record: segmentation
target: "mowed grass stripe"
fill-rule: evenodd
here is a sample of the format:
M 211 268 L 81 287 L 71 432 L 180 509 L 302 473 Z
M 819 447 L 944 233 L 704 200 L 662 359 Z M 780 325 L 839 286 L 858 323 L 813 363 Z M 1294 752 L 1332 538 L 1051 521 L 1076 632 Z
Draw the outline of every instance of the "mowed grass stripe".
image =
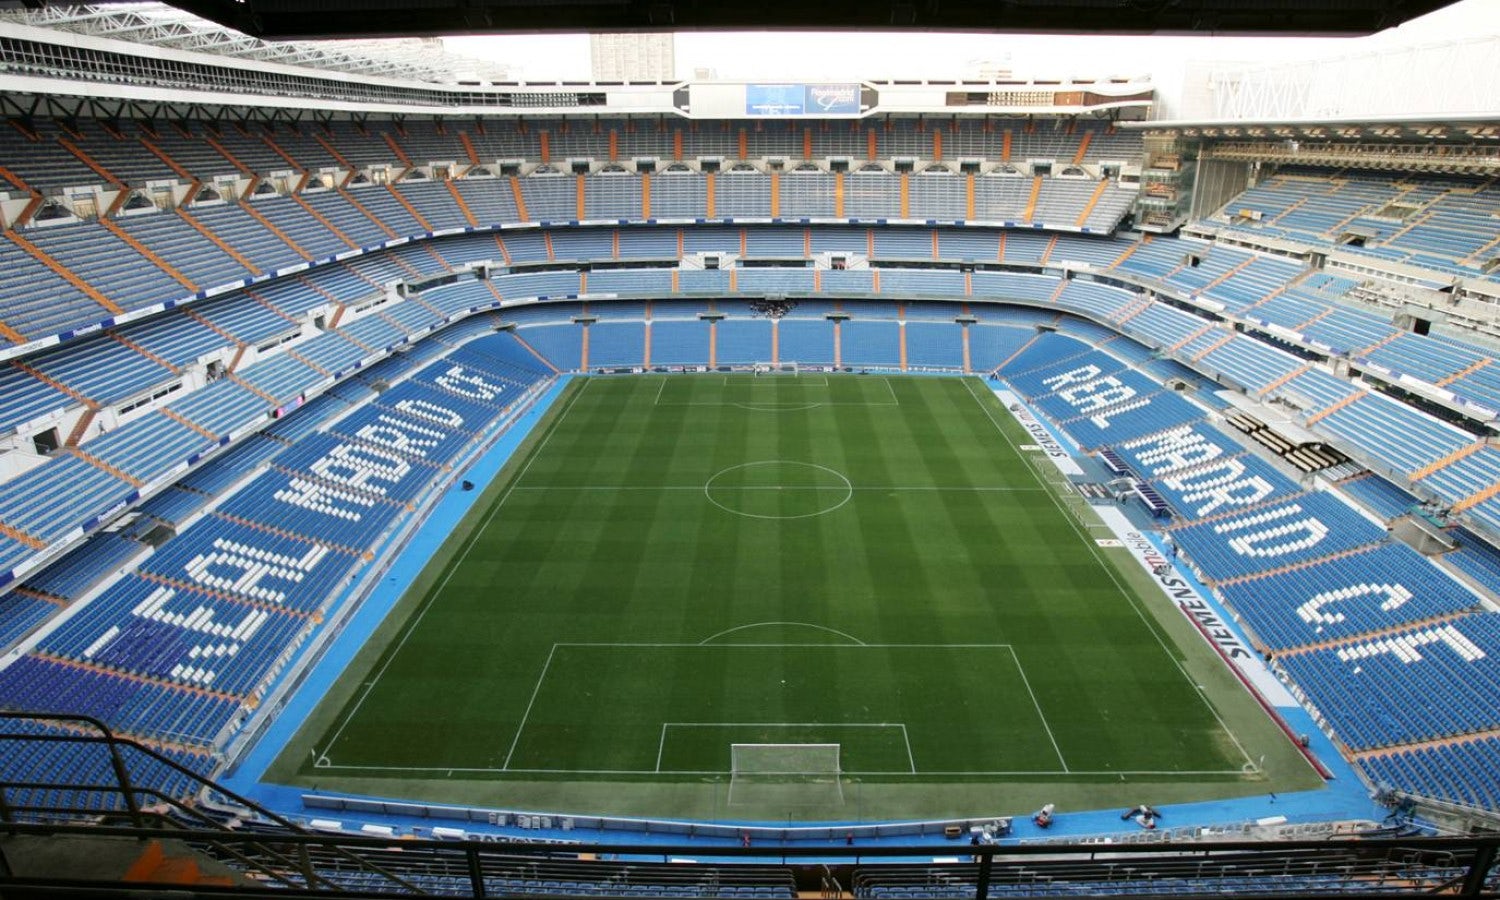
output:
M 1244 760 L 1120 589 L 960 379 L 835 376 L 822 386 L 792 378 L 648 377 L 591 379 L 512 478 L 515 487 L 424 606 L 423 617 L 383 670 L 350 674 L 374 682 L 332 746 L 317 744 L 334 765 L 499 770 L 515 745 L 513 768 L 567 774 L 646 769 L 642 751 L 613 762 L 607 746 L 626 725 L 657 735 L 664 721 L 701 721 L 714 704 L 740 704 L 730 721 L 822 721 L 793 711 L 810 702 L 832 724 L 872 720 L 864 701 L 875 682 L 892 678 L 882 696 L 910 684 L 914 700 L 874 719 L 905 722 L 926 772 L 1058 771 L 1060 752 L 1074 771 L 1235 771 Z M 836 652 L 814 660 L 793 706 L 768 696 L 761 719 L 747 714 L 734 671 L 690 654 L 642 654 L 606 685 L 543 668 L 555 644 L 610 643 L 694 644 L 729 630 L 737 643 L 845 643 L 839 632 L 870 644 L 1008 644 L 1023 670 L 980 679 L 959 653 L 845 664 Z M 846 503 L 824 514 L 785 520 L 737 516 L 690 488 L 734 467 L 777 460 L 825 466 L 857 487 Z M 807 498 L 788 490 L 774 501 L 756 493 L 754 509 L 802 509 Z M 725 399 L 739 390 L 776 409 L 748 408 Z

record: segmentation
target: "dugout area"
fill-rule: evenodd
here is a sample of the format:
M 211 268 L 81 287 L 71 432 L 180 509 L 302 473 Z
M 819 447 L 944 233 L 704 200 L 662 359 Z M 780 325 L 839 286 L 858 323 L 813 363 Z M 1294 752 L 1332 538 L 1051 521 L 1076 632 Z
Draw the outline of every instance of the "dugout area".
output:
M 979 379 L 800 374 L 795 377 L 660 375 L 577 379 L 455 530 L 375 636 L 357 655 L 268 775 L 295 786 L 437 802 L 671 817 L 814 820 L 995 814 L 1056 801 L 1071 808 L 1132 804 L 1146 790 L 1159 803 L 1312 788 L 1319 778 L 1181 616 L 1119 551 L 1102 550 L 1019 449 L 1027 439 Z M 734 744 L 833 744 L 840 748 L 836 789 L 745 791 L 731 771 Z

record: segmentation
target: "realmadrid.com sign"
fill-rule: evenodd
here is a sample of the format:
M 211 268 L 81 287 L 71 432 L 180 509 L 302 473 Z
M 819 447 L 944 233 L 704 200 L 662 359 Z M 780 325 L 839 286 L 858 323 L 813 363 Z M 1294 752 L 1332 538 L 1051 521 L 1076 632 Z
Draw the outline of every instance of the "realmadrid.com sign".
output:
M 857 115 L 860 111 L 860 84 L 773 85 L 746 84 L 745 111 L 747 115 L 776 117 L 805 116 Z

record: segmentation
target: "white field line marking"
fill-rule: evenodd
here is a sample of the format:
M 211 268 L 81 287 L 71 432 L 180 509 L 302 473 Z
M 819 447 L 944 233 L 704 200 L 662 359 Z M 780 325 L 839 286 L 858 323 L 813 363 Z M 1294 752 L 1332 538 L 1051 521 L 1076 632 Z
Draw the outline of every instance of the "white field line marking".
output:
M 1015 652 L 1014 647 L 1009 647 L 1012 657 L 1021 680 L 1033 702 L 1034 707 L 1043 725 L 1045 731 L 1057 755 L 1064 772 L 1069 772 L 1068 766 L 1042 709 L 1025 673 L 1024 668 Z
M 844 728 L 899 728 L 902 733 L 912 774 L 917 774 L 905 723 L 838 723 L 816 722 L 664 722 L 661 731 L 655 768 L 655 773 L 662 773 L 661 764 L 664 753 L 665 740 L 668 727 L 693 728 L 780 727 Z M 676 774 L 681 770 L 670 770 L 665 774 Z M 684 774 L 699 774 L 695 772 L 684 772 Z M 860 774 L 841 772 L 840 774 Z
M 927 770 L 916 773 L 922 777 L 949 776 L 1022 777 L 1026 778 L 1105 776 L 1113 778 L 1120 776 L 1152 778 L 1222 776 L 1242 777 L 1245 773 L 1240 769 L 1224 770 L 1077 770 L 1065 773 L 1057 770 Z M 519 775 L 530 774 L 555 775 L 641 775 L 658 774 L 649 769 L 583 769 L 521 768 L 503 769 L 491 767 L 344 765 L 332 764 L 322 770 L 436 773 L 474 773 Z M 879 771 L 846 770 L 840 774 L 851 777 L 886 776 L 907 778 L 907 773 Z M 665 774 L 689 776 L 727 776 L 733 773 L 727 770 L 673 770 Z
M 804 491 L 851 490 L 861 492 L 941 492 L 964 493 L 1032 493 L 1046 490 L 1042 488 L 1007 486 L 989 487 L 981 486 L 855 486 L 844 488 L 839 486 L 797 485 L 762 485 L 758 486 L 735 486 L 727 489 L 739 491 Z M 536 492 L 545 491 L 691 491 L 702 492 L 704 485 L 517 485 L 513 490 Z
M 570 401 L 543 440 L 535 449 L 522 470 L 486 518 L 483 524 L 471 533 L 461 554 L 451 562 L 447 573 L 434 591 L 429 594 L 430 600 L 406 627 L 400 640 L 372 680 L 366 682 L 363 693 L 325 745 L 322 756 L 328 757 L 330 751 L 397 656 L 411 635 L 445 589 L 453 576 L 476 544 L 480 534 L 487 530 L 496 515 L 534 462 L 590 383 L 590 379 L 584 379 L 582 386 Z
M 1247 764 L 1253 765 L 1254 761 L 1235 733 L 1227 726 L 1219 712 L 1209 700 L 1202 688 L 1189 675 L 1153 622 L 1146 616 L 1130 590 L 1123 585 L 1113 567 L 1100 556 L 1098 549 L 1091 537 L 1083 531 L 1074 516 L 1064 508 L 1054 492 L 1048 490 L 1048 494 L 1052 502 L 1079 537 L 1098 565 L 1102 568 L 1143 623 L 1186 682 L 1192 687 L 1199 698 L 1243 756 Z M 978 395 L 974 394 L 971 380 L 965 377 L 964 382 L 967 391 L 984 412 L 1013 451 L 1019 454 L 1019 450 L 989 408 Z M 1028 465 L 1031 476 L 1039 485 L 1044 483 L 1035 469 Z
M 869 646 L 862 641 L 845 632 L 829 627 L 812 623 L 785 621 L 766 621 L 736 626 L 716 633 L 700 641 L 698 645 L 706 645 L 716 639 L 742 630 L 759 627 L 794 626 L 810 628 L 827 632 L 846 638 L 858 646 Z
M 518 725 L 510 747 L 502 764 L 502 770 L 509 768 L 509 764 L 518 744 L 549 668 L 558 645 L 554 643 L 540 672 L 522 718 Z

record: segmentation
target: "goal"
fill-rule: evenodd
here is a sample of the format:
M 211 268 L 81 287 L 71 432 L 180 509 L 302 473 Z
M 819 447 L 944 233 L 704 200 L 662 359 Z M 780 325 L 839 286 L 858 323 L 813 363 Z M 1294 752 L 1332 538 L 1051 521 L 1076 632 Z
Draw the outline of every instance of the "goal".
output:
M 800 804 L 810 803 L 842 802 L 841 769 L 841 743 L 779 743 L 731 744 L 730 801 L 738 803 L 766 802 L 785 803 L 793 800 Z
M 753 364 L 752 370 L 755 376 L 798 375 L 800 371 L 798 362 L 757 362 Z

